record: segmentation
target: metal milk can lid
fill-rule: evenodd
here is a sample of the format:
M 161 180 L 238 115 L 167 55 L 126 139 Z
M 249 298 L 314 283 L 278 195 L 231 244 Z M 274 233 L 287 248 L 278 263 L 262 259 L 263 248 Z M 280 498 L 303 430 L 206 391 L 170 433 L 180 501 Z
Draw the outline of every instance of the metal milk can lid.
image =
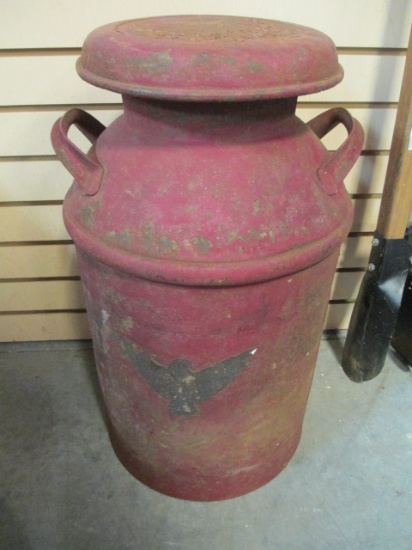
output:
M 324 34 L 308 27 L 266 19 L 229 16 L 182 15 L 129 20 L 109 24 L 92 31 L 86 39 L 77 66 L 78 73 L 85 80 L 97 86 L 114 91 L 135 96 L 194 101 L 210 100 L 246 100 L 295 96 L 312 93 L 332 87 L 343 79 L 343 71 L 338 61 L 334 43 Z

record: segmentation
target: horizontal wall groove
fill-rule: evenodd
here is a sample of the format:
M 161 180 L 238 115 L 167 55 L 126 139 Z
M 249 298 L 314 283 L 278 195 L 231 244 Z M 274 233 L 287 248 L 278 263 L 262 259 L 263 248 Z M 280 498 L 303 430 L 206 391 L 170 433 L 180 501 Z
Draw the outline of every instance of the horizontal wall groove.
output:
M 20 283 L 43 282 L 48 282 L 71 281 L 79 281 L 81 280 L 79 276 L 63 276 L 59 277 L 36 277 L 26 278 L 22 277 L 16 278 L 8 278 L 0 279 L 0 285 L 3 283 Z
M 353 199 L 366 199 L 364 200 L 373 199 L 381 199 L 382 197 L 382 193 L 353 193 L 355 194 L 350 194 L 350 197 Z
M 351 232 L 348 234 L 348 238 L 367 237 L 372 237 L 374 236 L 374 232 L 370 231 L 366 232 Z
M 0 354 L 19 353 L 19 354 L 56 350 L 60 351 L 73 350 L 93 349 L 93 345 L 91 340 L 89 337 L 88 339 L 70 340 L 37 341 L 9 342 L 0 342 Z M 327 335 L 331 335 L 334 331 L 330 330 Z M 335 328 L 335 332 L 339 332 L 339 330 Z
M 0 105 L 0 113 L 11 113 L 34 112 L 55 112 L 66 111 L 76 107 L 85 110 L 110 110 L 115 111 L 122 108 L 122 103 L 103 103 L 83 104 L 79 103 L 77 104 L 43 104 L 21 105 Z
M 81 47 L 59 47 L 55 48 L 20 48 L 4 49 L 0 49 L 0 57 L 22 57 L 45 56 L 53 56 L 76 55 L 80 55 L 81 51 Z
M 0 105 L 0 113 L 44 112 L 53 112 L 66 111 L 74 108 L 78 108 L 86 110 L 96 111 L 100 110 L 115 111 L 123 108 L 123 103 L 96 103 L 52 104 Z M 329 109 L 335 107 L 343 107 L 349 109 L 397 109 L 398 102 L 353 102 L 349 101 L 343 102 L 327 102 L 305 101 L 304 99 L 298 101 L 298 108 L 301 107 L 308 109 Z
M 0 316 L 5 317 L 3 316 L 32 315 L 41 315 L 50 314 L 50 315 L 58 313 L 61 314 L 72 314 L 70 313 L 83 314 L 88 312 L 85 308 L 80 308 L 78 309 L 68 309 L 46 310 L 32 310 L 10 311 L 0 311 Z M 343 304 L 351 304 L 355 303 L 355 300 L 330 300 L 329 303 L 330 305 Z
M 0 243 L 0 248 L 13 247 L 19 247 L 42 246 L 65 245 L 72 245 L 74 244 L 73 240 L 69 239 L 67 240 L 61 240 L 47 241 L 49 240 L 41 241 L 43 240 L 35 241 L 6 241 Z M 348 234 L 348 238 L 367 237 L 374 237 L 374 231 L 366 231 L 364 232 L 351 232 Z
M 366 269 L 364 268 L 352 268 L 348 267 L 350 268 L 337 268 L 336 271 L 338 273 L 366 273 Z
M 63 314 L 76 313 L 86 313 L 86 309 L 67 309 L 59 310 L 61 309 L 53 310 L 32 310 L 10 311 L 0 311 L 0 316 L 22 315 L 26 315 L 30 314 L 31 315 L 42 314 L 40 315 L 48 314 L 65 313 Z
M 0 156 L 0 162 L 16 162 L 55 161 L 59 160 L 56 155 L 18 155 L 16 156 Z M 385 149 L 381 150 L 375 149 L 377 150 L 364 150 L 361 152 L 361 156 L 389 156 L 389 150 Z
M 382 150 L 377 150 L 379 149 L 374 150 L 370 150 L 364 149 L 366 150 L 362 150 L 360 156 L 388 156 L 390 152 L 390 151 L 386 149 Z
M 56 47 L 52 48 L 48 47 L 44 48 L 20 48 L 0 49 L 0 57 L 15 57 L 38 56 L 55 56 L 76 55 L 80 55 L 82 50 L 82 46 L 75 46 L 71 47 Z M 406 55 L 406 48 L 388 47 L 359 47 L 337 46 L 337 51 L 339 55 L 374 55 L 378 56 L 387 55 L 398 55 L 402 56 Z
M 63 200 L 41 200 L 35 201 L 8 201 L 0 202 L 0 208 L 5 207 L 15 207 L 38 206 L 63 206 Z M 357 193 L 349 195 L 353 199 L 366 199 L 364 200 L 373 199 L 382 199 L 382 193 Z
M 63 204 L 63 200 L 39 200 L 37 201 L 10 201 L 0 202 L 0 207 L 11 207 L 42 206 L 58 206 Z
M 388 101 L 389 102 L 376 101 L 360 102 L 356 101 L 328 102 L 306 101 L 304 99 L 298 101 L 298 108 L 303 107 L 306 109 L 329 109 L 335 107 L 342 107 L 348 109 L 372 109 L 370 108 L 379 109 L 396 109 L 398 105 L 398 102 Z
M 338 46 L 337 51 L 339 55 L 374 55 L 378 56 L 387 55 L 394 55 L 405 56 L 408 48 L 384 47 L 352 47 Z
M 41 246 L 65 245 L 72 245 L 74 241 L 67 239 L 69 240 L 63 240 L 47 241 L 49 240 L 41 241 L 6 241 L 0 243 L 0 248 L 5 247 L 3 248 L 10 247 L 18 247 Z
M 54 161 L 58 160 L 57 155 L 18 155 L 16 156 L 0 156 L 0 162 L 23 162 L 44 161 Z

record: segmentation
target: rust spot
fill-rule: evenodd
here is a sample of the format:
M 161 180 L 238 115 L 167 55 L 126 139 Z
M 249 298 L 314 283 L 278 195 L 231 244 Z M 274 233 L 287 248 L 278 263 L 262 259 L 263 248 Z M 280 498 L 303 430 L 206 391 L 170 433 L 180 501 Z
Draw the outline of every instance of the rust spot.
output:
M 288 233 L 288 229 L 287 227 L 284 223 L 280 223 L 280 232 L 285 235 L 289 234 Z
M 198 16 L 188 16 L 166 23 L 159 22 L 155 27 L 150 19 L 134 20 L 121 23 L 117 28 L 118 32 L 156 39 L 171 39 L 178 41 L 193 43 L 219 40 L 240 42 L 251 39 L 278 38 L 302 35 L 304 31 L 281 22 L 264 20 L 257 18 L 232 18 L 211 15 L 203 16 L 200 22 Z
M 207 53 L 202 52 L 200 53 L 195 55 L 191 57 L 190 64 L 193 65 L 204 64 L 209 63 L 211 55 Z
M 255 73 L 262 72 L 264 69 L 263 65 L 261 63 L 252 60 L 248 62 L 247 67 L 251 72 Z
M 202 186 L 203 182 L 201 178 L 196 178 L 192 180 L 187 184 L 187 188 L 190 190 L 193 190 L 201 186 Z
M 226 240 L 226 244 L 229 245 L 235 240 L 238 238 L 238 233 L 235 229 L 235 231 L 231 231 L 228 236 Z
M 257 215 L 260 212 L 261 208 L 260 202 L 259 200 L 255 200 L 254 202 L 253 209 L 253 215 Z
M 153 248 L 153 243 L 154 229 L 153 225 L 149 224 L 145 224 L 143 228 L 142 235 L 143 239 L 142 240 L 143 247 L 150 252 Z
M 171 251 L 173 250 L 177 250 L 178 248 L 177 242 L 173 240 L 168 238 L 167 236 L 162 234 L 159 238 L 159 244 L 164 248 Z
M 123 304 L 125 300 L 125 297 L 121 294 L 117 292 L 112 288 L 110 286 L 104 290 L 104 298 L 108 303 L 117 304 Z
M 220 62 L 223 64 L 227 65 L 234 66 L 237 64 L 237 61 L 233 58 L 225 56 L 221 56 L 220 58 Z
M 248 229 L 248 234 L 252 237 L 257 238 L 255 239 L 261 240 L 268 236 L 266 232 L 260 232 L 254 229 L 250 229 L 249 231 Z
M 213 196 L 217 199 L 221 198 L 222 194 L 222 186 L 220 185 L 216 185 L 214 190 L 213 192 Z
M 106 239 L 113 240 L 117 242 L 126 246 L 130 246 L 131 244 L 132 238 L 130 232 L 130 227 L 126 225 L 125 229 L 120 232 L 117 232 L 113 230 L 110 231 L 105 234 Z
M 198 249 L 199 253 L 203 254 L 207 253 L 210 248 L 212 247 L 212 243 L 208 240 L 203 237 L 197 237 L 193 240 Z
M 98 209 L 100 205 L 100 201 L 98 200 L 94 200 L 92 204 L 90 204 L 81 210 L 81 215 L 84 225 L 89 229 L 93 228 L 94 222 L 94 218 L 96 210 Z
M 153 224 L 144 223 L 142 230 L 142 244 L 145 250 L 149 251 L 153 253 L 159 253 L 163 251 L 172 252 L 178 250 L 179 246 L 175 240 L 171 239 L 163 233 L 157 234 L 155 231 Z
M 120 329 L 127 332 L 131 330 L 133 328 L 134 324 L 133 320 L 130 316 L 126 316 L 120 320 L 118 324 Z
M 173 60 L 169 53 L 165 52 L 156 52 L 158 53 L 153 53 L 144 58 L 134 57 L 128 58 L 125 63 L 131 68 L 135 70 L 137 69 L 143 73 L 156 74 L 161 74 L 167 72 L 169 67 L 173 62 Z

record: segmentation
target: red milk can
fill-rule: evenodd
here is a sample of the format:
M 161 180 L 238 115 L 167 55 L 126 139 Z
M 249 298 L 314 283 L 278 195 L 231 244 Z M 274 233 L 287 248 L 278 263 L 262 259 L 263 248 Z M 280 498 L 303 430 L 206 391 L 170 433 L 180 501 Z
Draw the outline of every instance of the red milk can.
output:
M 108 412 L 111 441 L 119 459 L 138 480 L 167 495 L 192 500 L 220 500 L 244 494 L 268 482 L 286 466 L 298 444 L 339 249 L 351 226 L 352 206 L 342 182 L 361 151 L 363 130 L 345 109 L 333 108 L 305 124 L 295 116 L 297 97 L 333 86 L 343 78 L 334 45 L 326 35 L 305 27 L 262 19 L 213 16 L 177 16 L 124 21 L 98 28 L 87 37 L 76 69 L 90 83 L 123 94 L 124 114 L 107 128 L 79 108 L 69 111 L 53 126 L 52 139 L 56 153 L 75 180 L 64 201 L 64 219 L 77 250 L 99 376 Z M 320 139 L 338 124 L 343 124 L 349 135 L 336 152 L 328 153 Z M 82 153 L 66 135 L 73 123 L 92 141 L 90 153 Z

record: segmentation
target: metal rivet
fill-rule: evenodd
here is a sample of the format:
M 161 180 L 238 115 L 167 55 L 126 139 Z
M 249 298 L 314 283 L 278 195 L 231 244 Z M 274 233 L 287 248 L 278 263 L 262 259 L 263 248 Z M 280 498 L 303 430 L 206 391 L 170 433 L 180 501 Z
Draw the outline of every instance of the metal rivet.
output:
M 373 272 L 376 268 L 375 264 L 371 263 L 369 263 L 368 266 L 368 271 Z
M 372 246 L 375 247 L 379 246 L 380 242 L 378 238 L 374 238 L 372 241 Z

